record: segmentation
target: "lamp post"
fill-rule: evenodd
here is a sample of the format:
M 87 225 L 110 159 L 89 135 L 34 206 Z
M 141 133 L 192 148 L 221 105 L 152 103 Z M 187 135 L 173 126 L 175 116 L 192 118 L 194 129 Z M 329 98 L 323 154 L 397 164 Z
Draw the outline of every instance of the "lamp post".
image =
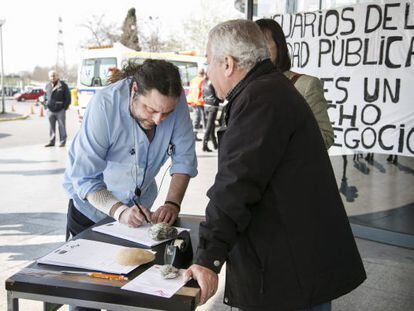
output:
M 1 83 L 2 101 L 2 111 L 1 113 L 5 114 L 5 106 L 4 81 L 4 75 L 3 56 L 3 50 L 2 31 L 2 27 L 5 23 L 5 20 L 0 20 L 0 42 L 1 60 Z

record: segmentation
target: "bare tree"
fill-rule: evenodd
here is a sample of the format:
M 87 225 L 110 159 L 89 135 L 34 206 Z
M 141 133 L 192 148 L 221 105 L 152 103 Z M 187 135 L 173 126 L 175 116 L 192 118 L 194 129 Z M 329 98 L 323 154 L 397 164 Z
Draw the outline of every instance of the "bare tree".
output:
M 66 76 L 66 82 L 71 85 L 75 85 L 77 80 L 78 71 L 78 67 L 76 64 L 71 66 L 67 69 Z
M 163 51 L 166 44 L 166 42 L 161 39 L 159 17 L 148 16 L 148 20 L 141 20 L 140 23 L 143 27 L 144 31 L 140 33 L 141 41 L 145 50 L 151 52 L 159 52 Z
M 185 31 L 185 35 L 184 39 L 186 43 L 187 50 L 191 49 L 196 51 L 200 54 L 204 54 L 209 30 L 219 23 L 230 19 L 243 17 L 243 15 L 235 9 L 233 1 L 222 1 L 216 0 L 214 1 L 200 0 L 200 5 L 199 12 L 191 15 L 194 16 L 188 20 L 183 24 Z
M 159 52 L 163 49 L 164 45 L 164 42 L 160 40 L 160 38 L 158 34 L 156 33 L 151 33 L 147 40 L 148 51 L 151 52 Z
M 30 72 L 25 70 L 26 71 L 21 71 L 17 74 L 25 81 L 25 80 L 29 80 L 33 77 L 31 77 L 31 73 Z
M 36 66 L 33 70 L 32 74 L 31 75 L 31 79 L 35 81 L 47 81 L 48 79 L 48 73 L 51 68 L 52 67 L 46 67 Z
M 81 44 L 83 47 L 92 46 L 97 46 L 99 47 L 107 45 L 111 45 L 120 39 L 120 32 L 119 27 L 114 23 L 106 22 L 104 13 L 100 16 L 94 15 L 79 26 L 89 30 L 89 37 Z
M 170 52 L 174 52 L 186 50 L 187 48 L 183 42 L 183 40 L 180 40 L 175 37 L 170 36 L 170 37 L 165 40 L 164 43 L 163 47 L 163 51 Z
M 24 76 L 34 81 L 41 82 L 48 81 L 48 75 L 49 71 L 54 70 L 56 70 L 55 66 L 47 66 L 43 67 L 39 66 L 37 66 L 33 69 L 33 73 L 28 73 Z M 65 75 L 59 68 L 58 71 L 59 73 L 62 79 L 63 79 L 70 84 L 75 84 L 77 79 L 77 65 L 72 65 L 66 70 Z

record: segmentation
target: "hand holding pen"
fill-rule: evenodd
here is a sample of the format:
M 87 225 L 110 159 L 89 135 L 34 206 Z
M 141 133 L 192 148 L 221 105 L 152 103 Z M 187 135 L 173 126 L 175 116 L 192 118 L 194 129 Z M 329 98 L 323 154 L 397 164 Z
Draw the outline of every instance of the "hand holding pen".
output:
M 146 223 L 151 224 L 151 222 L 150 220 L 152 216 L 150 211 L 148 210 L 144 207 L 139 204 L 134 197 L 133 201 L 135 205 L 134 207 L 138 207 L 137 208 L 141 216 L 143 216 Z
M 137 227 L 142 225 L 143 224 L 150 223 L 151 216 L 151 212 L 149 210 L 142 206 L 138 204 L 134 201 L 135 205 L 129 208 L 122 212 L 119 219 L 120 222 L 131 227 Z

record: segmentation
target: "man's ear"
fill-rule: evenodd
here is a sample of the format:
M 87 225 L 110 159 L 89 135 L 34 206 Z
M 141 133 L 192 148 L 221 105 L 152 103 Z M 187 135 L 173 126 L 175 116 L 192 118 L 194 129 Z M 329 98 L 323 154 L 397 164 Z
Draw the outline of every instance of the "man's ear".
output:
M 131 89 L 131 95 L 132 95 L 138 91 L 138 86 L 136 81 L 133 81 Z
M 236 68 L 236 62 L 234 58 L 230 56 L 225 56 L 224 60 L 225 74 L 226 77 L 230 77 L 234 72 Z

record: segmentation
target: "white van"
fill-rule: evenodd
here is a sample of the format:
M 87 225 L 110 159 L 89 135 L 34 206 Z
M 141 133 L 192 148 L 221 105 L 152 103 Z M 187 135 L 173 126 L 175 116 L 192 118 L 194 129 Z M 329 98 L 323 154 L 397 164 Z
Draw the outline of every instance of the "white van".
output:
M 79 66 L 77 87 L 78 91 L 78 114 L 81 122 L 88 103 L 96 91 L 108 84 L 107 80 L 110 74 L 109 69 L 115 67 L 121 69 L 130 60 L 139 64 L 143 63 L 146 59 L 162 59 L 171 62 L 179 68 L 184 90 L 188 91 L 190 81 L 197 75 L 198 68 L 205 66 L 206 58 L 191 55 L 191 53 L 165 53 L 139 52 L 128 48 L 119 43 L 115 43 L 113 46 L 92 48 L 82 51 L 81 62 Z
M 108 46 L 84 49 L 81 55 L 81 61 L 79 66 L 77 87 L 78 97 L 78 113 L 81 121 L 85 112 L 86 107 L 95 92 L 108 84 L 109 69 L 114 67 L 118 68 L 122 68 L 123 64 L 127 61 L 126 53 L 130 53 L 135 51 L 128 48 L 119 43 L 116 43 L 112 46 Z

